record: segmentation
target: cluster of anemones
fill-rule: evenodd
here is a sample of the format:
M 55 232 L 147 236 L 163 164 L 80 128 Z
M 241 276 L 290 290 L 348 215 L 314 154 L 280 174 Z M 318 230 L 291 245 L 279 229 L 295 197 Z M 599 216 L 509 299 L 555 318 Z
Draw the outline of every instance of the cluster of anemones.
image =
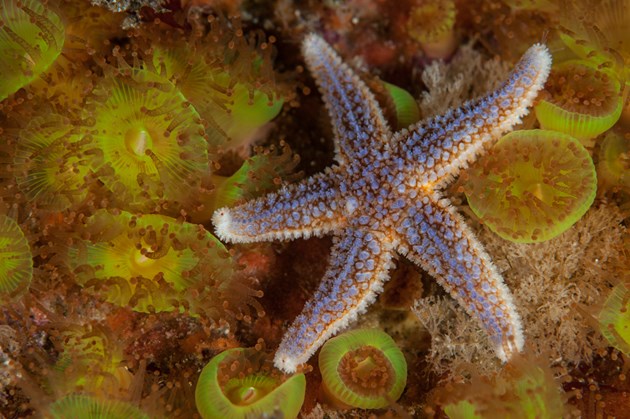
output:
M 297 162 L 289 149 L 261 151 L 251 158 L 250 146 L 267 131 L 260 129 L 278 114 L 291 91 L 275 79 L 273 41 L 259 31 L 245 31 L 239 19 L 211 16 L 193 32 L 155 21 L 128 32 L 120 30 L 120 17 L 84 2 L 0 0 L 0 72 L 1 160 L 4 169 L 0 177 L 0 304 L 11 314 L 17 306 L 27 314 L 11 317 L 13 324 L 25 323 L 30 315 L 39 318 L 28 333 L 49 336 L 51 357 L 40 357 L 38 352 L 12 355 L 24 365 L 40 365 L 33 374 L 52 378 L 40 388 L 15 376 L 15 384 L 34 402 L 23 406 L 49 417 L 84 417 L 86 412 L 141 417 L 135 393 L 144 383 L 138 357 L 128 354 L 134 333 L 115 344 L 110 318 L 126 310 L 138 316 L 169 315 L 208 333 L 214 329 L 232 337 L 237 324 L 264 312 L 257 300 L 263 295 L 256 280 L 241 272 L 235 259 L 202 224 L 215 207 L 277 187 L 279 178 L 293 170 Z M 233 170 L 219 170 L 221 156 L 231 149 L 240 152 Z M 62 295 L 65 320 L 59 319 L 54 299 Z

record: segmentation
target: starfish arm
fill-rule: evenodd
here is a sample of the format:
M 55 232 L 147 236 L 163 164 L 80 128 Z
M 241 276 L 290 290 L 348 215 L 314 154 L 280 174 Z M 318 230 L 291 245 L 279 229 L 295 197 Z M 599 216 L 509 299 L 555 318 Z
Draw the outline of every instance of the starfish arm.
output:
M 450 110 L 445 114 L 429 119 L 398 133 L 393 140 L 406 160 L 408 166 L 419 173 L 418 181 L 423 184 L 432 184 L 435 189 L 449 181 L 479 155 L 487 144 L 509 130 L 515 125 L 521 122 L 521 117 L 526 115 L 538 93 L 542 89 L 550 71 L 551 57 L 546 47 L 540 44 L 536 44 L 528 49 L 508 78 L 499 89 L 485 97 L 465 103 L 462 107 Z M 421 171 L 416 168 L 421 167 Z
M 339 180 L 337 175 L 331 168 L 326 171 L 306 179 L 299 183 L 287 185 L 277 191 L 235 207 L 217 209 L 213 215 L 213 222 L 217 236 L 223 241 L 245 243 L 275 240 L 284 240 L 302 237 L 319 236 L 339 228 L 344 219 L 344 208 L 338 203 L 343 200 L 339 195 Z
M 331 118 L 335 136 L 337 158 L 340 162 L 353 160 L 358 157 L 364 157 L 369 151 L 384 145 L 382 138 L 390 136 L 389 128 L 386 121 L 374 96 L 360 78 L 346 65 L 332 48 L 319 36 L 311 34 L 303 41 L 303 53 L 306 62 L 317 83 Z
M 490 259 L 478 241 L 446 199 L 441 199 L 436 195 L 428 195 L 419 200 L 407 212 L 396 228 L 398 246 L 397 250 L 431 274 L 465 309 L 472 317 L 477 319 L 489 335 L 499 358 L 505 361 L 523 348 L 523 339 L 521 322 L 513 304 L 511 295 Z
M 391 265 L 392 245 L 381 233 L 347 228 L 339 236 L 335 236 L 328 269 L 316 293 L 306 304 L 302 312 L 294 321 L 285 334 L 275 356 L 274 362 L 277 368 L 287 372 L 294 372 L 298 365 L 306 362 L 327 339 L 357 318 L 375 298 L 382 289 L 383 282 L 389 278 L 387 272 Z

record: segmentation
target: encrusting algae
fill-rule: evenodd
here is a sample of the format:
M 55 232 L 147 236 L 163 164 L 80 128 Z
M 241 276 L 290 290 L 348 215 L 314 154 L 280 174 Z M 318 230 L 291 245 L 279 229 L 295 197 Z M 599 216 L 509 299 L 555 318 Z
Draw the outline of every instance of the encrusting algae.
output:
M 507 0 L 298 2 L 291 0 L 232 1 L 0 0 L 0 416 L 10 418 L 52 418 L 373 417 L 624 417 L 629 400 L 630 330 L 630 232 L 630 155 L 630 0 Z M 272 362 L 286 329 L 312 295 L 329 259 L 330 240 L 322 238 L 251 245 L 222 243 L 214 234 L 212 215 L 217 208 L 232 207 L 315 173 L 333 162 L 333 134 L 324 105 L 298 48 L 310 33 L 320 35 L 373 91 L 394 133 L 497 88 L 522 53 L 534 43 L 545 42 L 554 57 L 550 76 L 529 115 L 443 191 L 477 236 L 512 292 L 523 326 L 524 350 L 505 364 L 498 360 L 479 326 L 421 268 L 400 260 L 378 302 L 292 374 L 279 371 Z

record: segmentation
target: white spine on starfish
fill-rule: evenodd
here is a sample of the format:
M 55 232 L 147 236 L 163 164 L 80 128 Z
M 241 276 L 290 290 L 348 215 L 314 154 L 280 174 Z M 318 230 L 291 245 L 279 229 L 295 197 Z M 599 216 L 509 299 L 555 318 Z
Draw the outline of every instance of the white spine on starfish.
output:
M 464 169 L 483 152 L 485 145 L 490 141 L 495 140 L 521 122 L 521 118 L 529 113 L 529 109 L 532 105 L 538 94 L 542 90 L 550 72 L 552 61 L 551 56 L 546 46 L 541 44 L 535 44 L 527 50 L 508 80 L 498 91 L 486 98 L 490 102 L 495 97 L 498 109 L 502 114 L 497 122 L 493 123 L 486 118 L 485 124 L 491 127 L 489 133 L 483 135 L 483 139 L 474 143 L 465 153 L 460 154 L 458 158 L 452 161 L 451 165 Z M 440 183 L 447 183 L 450 179 L 444 179 Z M 443 170 L 448 172 L 448 167 Z
M 487 145 L 518 124 L 531 106 L 539 91 L 543 88 L 551 67 L 551 57 L 545 45 L 536 44 L 528 49 L 507 80 L 498 90 L 482 98 L 467 102 L 459 108 L 450 110 L 444 114 L 419 123 L 406 130 L 396 133 L 394 140 L 406 157 L 407 164 L 417 168 L 418 182 L 422 184 L 431 184 L 431 188 L 438 188 L 447 183 L 472 161 L 482 153 Z
M 455 210 L 447 199 L 442 198 L 436 193 L 430 193 L 420 199 L 408 211 L 396 228 L 399 237 L 397 251 L 422 267 L 434 277 L 460 304 L 470 316 L 478 320 L 487 332 L 493 342 L 497 356 L 505 362 L 514 354 L 522 350 L 524 342 L 522 324 L 511 295 L 501 276 L 472 231 L 467 227 L 463 218 Z M 432 211 L 425 210 L 430 206 Z
M 354 160 L 363 148 L 372 148 L 389 147 L 388 142 L 383 142 L 381 138 L 390 136 L 390 130 L 387 123 L 373 94 L 365 84 L 322 38 L 314 34 L 309 34 L 303 42 L 303 54 L 310 70 L 316 80 L 323 97 L 327 99 L 325 105 L 332 120 L 335 136 L 336 159 L 341 162 Z
M 319 236 L 338 229 L 348 208 L 352 208 L 351 196 L 347 205 L 339 204 L 334 192 L 338 185 L 338 176 L 333 170 L 328 169 L 323 173 L 313 176 L 298 184 L 286 185 L 279 190 L 231 209 L 225 208 L 218 209 L 213 215 L 213 222 L 217 236 L 222 240 L 237 243 L 247 243 L 274 240 L 289 240 L 297 238 L 308 238 L 312 236 Z
M 393 244 L 380 233 L 351 229 L 345 230 L 335 238 L 328 269 L 313 298 L 308 301 L 302 312 L 294 321 L 285 334 L 274 358 L 276 367 L 288 373 L 294 373 L 298 365 L 305 363 L 328 338 L 345 328 L 359 316 L 375 299 L 382 290 L 383 284 L 389 278 L 388 271 L 392 266 Z

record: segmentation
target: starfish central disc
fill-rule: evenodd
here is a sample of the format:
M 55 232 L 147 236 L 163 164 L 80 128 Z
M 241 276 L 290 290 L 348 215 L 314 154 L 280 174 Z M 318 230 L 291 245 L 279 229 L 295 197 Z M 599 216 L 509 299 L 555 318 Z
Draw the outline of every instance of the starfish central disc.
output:
M 326 171 L 234 208 L 216 210 L 213 220 L 218 236 L 231 242 L 251 242 L 332 234 L 334 238 L 329 267 L 318 289 L 286 332 L 275 356 L 275 366 L 287 372 L 292 372 L 309 358 L 331 336 L 344 328 L 372 303 L 389 277 L 388 272 L 395 252 L 404 255 L 430 273 L 486 330 L 500 358 L 506 360 L 523 346 L 521 324 L 510 293 L 486 252 L 461 217 L 439 190 L 480 154 L 487 145 L 519 123 L 547 79 L 552 59 L 544 45 L 534 45 L 526 52 L 509 77 L 495 92 L 397 132 L 391 131 L 373 94 L 365 84 L 325 41 L 315 35 L 309 35 L 303 43 L 303 52 L 307 65 L 317 82 L 333 124 L 337 163 Z

